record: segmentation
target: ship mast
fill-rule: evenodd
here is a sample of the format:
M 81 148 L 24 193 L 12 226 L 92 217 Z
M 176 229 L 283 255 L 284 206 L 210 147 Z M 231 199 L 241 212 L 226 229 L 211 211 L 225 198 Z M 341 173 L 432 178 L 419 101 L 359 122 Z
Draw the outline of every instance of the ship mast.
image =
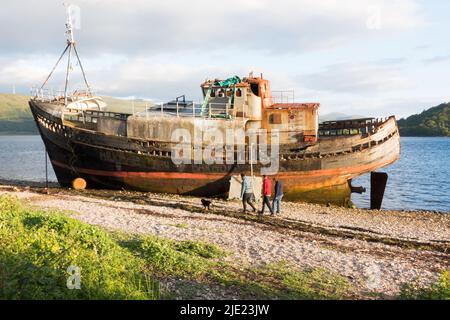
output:
M 64 105 L 67 106 L 68 98 L 68 89 L 70 77 L 70 73 L 72 70 L 71 64 L 72 60 L 72 54 L 74 53 L 75 55 L 81 70 L 85 84 L 87 88 L 87 92 L 90 96 L 91 92 L 91 88 L 88 82 L 76 47 L 76 43 L 74 39 L 73 25 L 72 21 L 71 6 L 66 4 L 66 28 L 67 44 L 63 52 L 50 73 L 40 88 L 43 89 L 51 77 L 57 67 L 66 53 L 68 52 L 67 64 L 65 80 L 64 97 Z
M 66 107 L 67 105 L 67 92 L 70 75 L 71 63 L 71 59 L 72 51 L 75 45 L 75 43 L 73 35 L 73 30 L 72 19 L 70 9 L 70 7 L 66 7 L 66 13 L 67 17 L 66 26 L 67 44 L 68 48 L 68 54 L 67 65 L 65 82 L 64 95 L 64 103 Z

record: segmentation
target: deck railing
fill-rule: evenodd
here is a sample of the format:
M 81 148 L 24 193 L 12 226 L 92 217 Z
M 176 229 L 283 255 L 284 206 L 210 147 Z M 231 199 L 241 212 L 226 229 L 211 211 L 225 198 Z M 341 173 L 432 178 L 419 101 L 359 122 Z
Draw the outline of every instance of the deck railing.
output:
M 149 108 L 144 112 L 135 114 L 138 116 L 150 118 L 163 116 L 172 117 L 191 117 L 209 119 L 229 119 L 232 115 L 232 109 L 230 109 L 228 104 L 217 104 L 211 103 L 207 105 L 203 115 L 201 115 L 201 109 L 202 105 L 198 103 L 191 103 L 188 109 L 182 108 L 180 103 L 173 106 L 175 107 L 165 107 L 164 103 L 154 104 L 151 108 Z M 128 117 L 133 115 L 126 113 L 121 113 L 93 110 L 81 110 L 68 108 L 64 116 L 64 119 L 70 121 L 74 121 L 86 123 L 97 123 L 99 118 L 108 118 L 126 121 Z M 218 105 L 215 108 L 214 105 Z
M 195 117 L 199 118 L 220 119 L 227 119 L 233 117 L 233 109 L 229 103 L 208 103 L 204 108 L 202 103 L 189 102 L 187 103 L 185 102 L 176 101 L 168 104 L 158 103 L 149 108 L 147 108 L 145 113 L 140 113 L 139 115 L 148 117 L 157 116 Z
M 30 91 L 31 97 L 36 100 L 44 102 L 52 102 L 56 101 L 63 100 L 65 95 L 63 90 L 55 90 L 52 88 L 44 88 L 32 87 Z M 92 91 L 90 92 L 82 90 L 75 90 L 75 91 L 67 93 L 67 96 L 70 101 L 76 101 L 85 98 L 93 97 L 94 93 Z
M 64 115 L 64 120 L 81 122 L 86 123 L 97 123 L 99 118 L 107 118 L 120 120 L 125 121 L 132 114 L 128 114 L 112 112 L 92 110 L 83 110 L 81 111 L 77 109 L 70 109 L 70 107 Z
M 295 91 L 293 90 L 285 90 L 279 91 L 281 90 L 274 90 L 276 91 L 272 91 L 272 100 L 274 104 L 287 103 L 294 103 L 295 101 Z
M 389 118 L 375 118 L 355 119 L 349 120 L 329 121 L 319 124 L 319 136 L 334 136 L 349 135 L 370 134 L 374 132 L 380 125 L 386 122 Z

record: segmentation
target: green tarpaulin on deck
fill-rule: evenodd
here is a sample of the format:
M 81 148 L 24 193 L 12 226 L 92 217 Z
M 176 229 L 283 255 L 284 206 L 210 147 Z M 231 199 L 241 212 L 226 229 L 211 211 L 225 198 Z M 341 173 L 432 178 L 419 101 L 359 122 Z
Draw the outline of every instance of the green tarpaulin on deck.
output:
M 240 78 L 237 76 L 235 76 L 222 81 L 217 81 L 213 84 L 216 86 L 224 87 L 228 88 L 236 85 L 242 82 Z M 206 106 L 208 105 L 211 93 L 212 87 L 211 85 L 208 89 L 201 107 L 201 113 L 202 117 L 204 115 L 206 110 Z M 234 92 L 235 88 L 234 87 L 233 94 L 230 98 L 232 104 L 234 101 Z
M 218 81 L 214 84 L 221 87 L 230 87 L 235 85 L 241 83 L 241 79 L 237 76 L 235 76 L 233 77 L 222 81 Z

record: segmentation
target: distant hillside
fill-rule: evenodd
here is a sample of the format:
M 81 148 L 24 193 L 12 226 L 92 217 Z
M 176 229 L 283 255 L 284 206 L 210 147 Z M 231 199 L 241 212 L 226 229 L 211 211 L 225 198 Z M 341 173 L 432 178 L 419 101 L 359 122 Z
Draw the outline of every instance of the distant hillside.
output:
M 344 120 L 359 119 L 366 118 L 365 116 L 357 115 L 349 115 L 342 113 L 336 112 L 332 112 L 334 113 L 331 113 L 323 115 L 319 115 L 319 121 L 322 122 L 337 120 Z
M 28 96 L 16 94 L 0 94 L 0 134 L 37 134 L 37 129 L 32 117 L 31 112 L 28 106 Z
M 403 136 L 450 136 L 450 103 L 443 104 L 424 111 L 420 114 L 414 115 L 407 118 L 399 120 L 398 123 L 400 130 L 400 134 Z
M 31 119 L 32 117 L 30 110 L 28 106 L 28 101 L 29 97 L 24 95 L 6 94 L 0 94 L 0 120 L 10 120 L 27 119 Z
M 17 94 L 0 94 L 0 135 L 11 134 L 38 134 L 38 132 L 28 105 L 29 96 Z M 108 97 L 104 97 L 105 102 L 108 104 L 107 110 L 115 112 L 132 113 L 133 105 L 131 101 Z M 134 112 L 140 112 L 144 111 L 146 105 L 152 105 L 149 102 L 141 100 L 136 100 L 134 103 Z

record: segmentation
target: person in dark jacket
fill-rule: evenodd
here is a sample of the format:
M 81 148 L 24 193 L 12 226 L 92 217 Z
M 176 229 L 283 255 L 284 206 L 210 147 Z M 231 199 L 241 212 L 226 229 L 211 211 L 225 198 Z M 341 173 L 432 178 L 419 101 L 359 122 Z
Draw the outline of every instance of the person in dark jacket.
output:
M 277 179 L 275 181 L 275 192 L 272 204 L 272 211 L 274 212 L 276 207 L 276 213 L 279 214 L 280 212 L 280 204 L 283 197 L 283 186 L 282 182 Z
M 263 181 L 263 205 L 262 209 L 260 213 L 262 215 L 264 214 L 265 206 L 267 206 L 271 213 L 272 216 L 274 214 L 271 204 L 270 205 L 271 190 L 272 185 L 271 184 L 271 180 L 266 176 L 264 176 Z
M 254 213 L 255 211 L 256 213 L 256 208 L 253 203 L 254 197 L 252 182 L 252 178 L 245 176 L 245 174 L 241 174 L 242 182 L 241 193 L 241 197 L 243 204 L 243 212 L 246 213 L 247 209 L 245 204 L 249 204 L 252 208 Z

